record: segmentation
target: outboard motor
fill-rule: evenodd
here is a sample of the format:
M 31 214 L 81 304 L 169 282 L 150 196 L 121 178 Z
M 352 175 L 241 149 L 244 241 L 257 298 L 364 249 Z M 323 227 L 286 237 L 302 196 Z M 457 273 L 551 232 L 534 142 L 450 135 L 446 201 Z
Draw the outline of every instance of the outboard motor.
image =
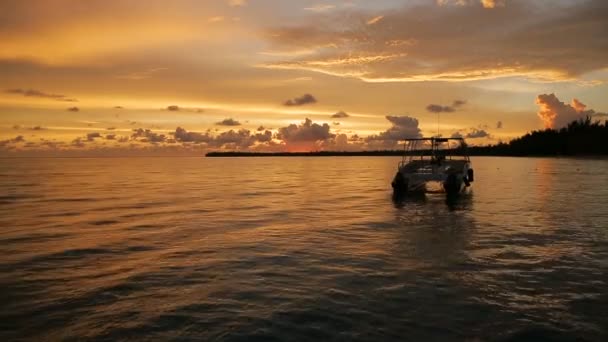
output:
M 456 195 L 460 192 L 461 184 L 456 173 L 452 170 L 451 170 L 443 184 L 444 189 L 448 196 Z
M 409 184 L 408 185 L 408 180 L 404 177 L 400 171 L 398 171 L 395 176 L 393 181 L 391 184 L 393 188 L 393 196 L 396 197 L 400 197 L 404 196 L 407 192 Z
M 474 180 L 474 173 L 473 169 L 468 169 L 467 172 L 467 179 L 469 182 L 473 182 Z

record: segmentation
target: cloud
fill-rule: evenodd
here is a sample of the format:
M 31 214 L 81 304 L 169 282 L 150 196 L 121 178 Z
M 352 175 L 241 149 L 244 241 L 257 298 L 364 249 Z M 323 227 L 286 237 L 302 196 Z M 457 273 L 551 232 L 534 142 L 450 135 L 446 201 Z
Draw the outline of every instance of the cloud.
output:
M 454 112 L 457 108 L 467 103 L 465 102 L 467 101 L 459 100 L 455 100 L 451 106 L 444 106 L 435 104 L 431 104 L 426 107 L 427 111 L 434 113 L 450 112 Z
M 164 134 L 155 133 L 149 129 L 137 128 L 139 129 L 134 129 L 131 138 L 137 140 L 141 142 L 160 143 L 166 142 L 167 138 Z
M 216 123 L 216 125 L 225 126 L 240 126 L 241 124 L 240 122 L 231 118 L 228 118 Z
M 28 97 L 33 97 L 53 99 L 58 101 L 69 102 L 77 102 L 77 99 L 70 98 L 65 95 L 48 93 L 41 91 L 33 89 L 22 89 L 16 88 L 18 89 L 9 89 L 5 90 L 6 93 L 13 94 L 17 94 L 22 95 Z
M 293 99 L 288 100 L 283 104 L 286 106 L 300 106 L 308 104 L 313 104 L 317 102 L 317 99 L 312 95 L 307 93 L 299 97 L 297 97 Z
M 80 111 L 79 110 L 79 108 L 74 106 L 75 107 L 71 107 L 67 108 L 67 111 L 76 112 Z
M 267 129 L 263 126 L 259 126 L 257 129 L 258 132 L 266 130 Z
M 70 145 L 77 148 L 82 148 L 86 146 L 85 141 L 84 143 L 83 138 L 79 137 L 73 140 L 72 141 Z
M 335 5 L 325 4 L 317 4 L 312 6 L 304 8 L 304 10 L 315 12 L 326 12 L 331 10 L 335 8 L 336 7 Z
M 255 135 L 255 139 L 260 142 L 269 142 L 271 141 L 273 136 L 271 131 L 267 130 L 265 130 L 264 133 L 256 133 Z
M 346 118 L 350 117 L 350 115 L 343 111 L 339 111 L 331 116 L 331 118 Z
M 427 111 L 434 113 L 451 112 L 455 111 L 454 110 L 452 107 L 448 106 L 444 106 L 433 104 L 431 104 L 426 107 Z
M 365 23 L 368 25 L 373 25 L 379 23 L 384 17 L 383 15 L 379 15 L 379 16 L 374 17 L 370 19 Z
M 123 107 L 121 106 L 115 106 L 114 109 L 123 109 Z
M 180 107 L 176 105 L 169 105 L 166 109 L 169 111 L 179 111 L 180 109 Z
M 161 71 L 167 70 L 167 68 L 154 68 L 146 70 L 133 72 L 127 74 L 116 76 L 116 78 L 121 79 L 131 80 L 135 81 L 147 79 L 152 78 L 153 74 L 157 73 Z
M 572 100 L 571 104 L 566 104 L 558 99 L 556 95 L 552 93 L 553 94 L 542 94 L 537 96 L 536 103 L 540 108 L 538 112 L 538 115 L 544 123 L 545 128 L 550 128 L 559 129 L 567 126 L 570 122 L 589 116 L 607 115 L 604 113 L 599 113 L 591 109 L 587 110 L 585 105 L 577 99 Z
M 437 4 L 440 6 L 452 5 L 457 6 L 469 6 L 477 4 L 486 9 L 492 9 L 498 7 L 504 7 L 506 3 L 506 0 L 436 0 Z
M 311 121 L 310 119 L 306 118 L 304 122 L 300 124 L 291 124 L 285 127 L 278 128 L 277 138 L 287 143 L 296 142 L 313 142 L 326 140 L 336 136 L 330 132 L 330 127 L 326 122 L 320 125 Z
M 176 140 L 180 142 L 197 143 L 206 143 L 212 140 L 214 138 L 207 133 L 204 134 L 195 132 L 189 132 L 185 129 L 181 127 L 177 127 L 174 136 Z
M 372 135 L 366 138 L 366 142 L 381 141 L 385 142 L 385 145 L 389 146 L 393 145 L 406 138 L 418 138 L 422 137 L 421 131 L 419 128 L 419 124 L 418 119 L 407 116 L 386 116 L 385 118 L 392 123 L 392 127 L 377 135 Z
M 86 138 L 88 141 L 92 141 L 97 138 L 101 138 L 102 137 L 100 133 L 96 132 L 92 132 L 94 133 L 87 133 Z
M 209 147 L 214 148 L 247 148 L 252 146 L 257 143 L 267 143 L 272 141 L 272 132 L 267 130 L 263 133 L 252 134 L 249 130 L 243 129 L 237 131 L 235 130 L 231 130 L 223 132 L 216 136 L 209 134 L 209 132 L 204 133 L 194 132 L 189 132 L 185 129 L 178 126 L 173 134 L 177 142 L 185 143 L 204 144 Z
M 116 140 L 116 134 L 107 134 L 105 137 L 106 140 Z
M 490 135 L 487 131 L 483 129 L 478 129 L 474 128 L 470 131 L 472 132 L 467 133 L 465 137 L 469 139 L 483 138 L 487 138 L 491 136 Z
M 361 25 L 371 14 L 363 12 L 356 14 L 345 12 L 335 16 L 342 18 L 339 25 L 332 25 L 331 19 L 320 15 L 308 24 L 274 27 L 266 36 L 275 51 L 308 51 L 308 54 L 286 55 L 281 59 L 263 64 L 267 68 L 309 71 L 370 82 L 463 81 L 512 77 L 523 77 L 545 81 L 575 80 L 588 72 L 608 69 L 608 36 L 605 29 L 605 19 L 608 15 L 608 2 L 603 0 L 588 0 L 565 8 L 548 2 L 540 4 L 530 1 L 514 1 L 503 7 L 503 1 L 486 1 L 485 6 L 501 9 L 488 10 L 479 4 L 464 10 L 455 5 L 436 10 L 434 3 L 423 3 L 417 6 L 407 6 L 385 12 L 383 19 L 371 25 Z M 410 42 L 407 44 L 396 44 L 392 42 Z
M 498 121 L 496 125 L 497 130 L 498 129 L 502 129 L 503 127 L 503 123 L 502 121 Z
M 5 147 L 12 144 L 23 142 L 25 142 L 24 136 L 20 135 L 14 138 L 0 141 L 0 147 Z

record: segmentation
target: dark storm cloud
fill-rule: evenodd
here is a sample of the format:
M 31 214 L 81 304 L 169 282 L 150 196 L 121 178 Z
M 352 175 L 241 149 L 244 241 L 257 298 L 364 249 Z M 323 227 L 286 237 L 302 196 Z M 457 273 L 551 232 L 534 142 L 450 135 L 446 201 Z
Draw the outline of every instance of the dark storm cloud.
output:
M 292 142 L 308 142 L 323 141 L 335 136 L 330 131 L 330 126 L 326 123 L 320 125 L 311 121 L 310 119 L 306 118 L 302 124 L 291 124 L 285 127 L 278 128 L 277 138 L 287 143 Z
M 300 106 L 308 104 L 313 104 L 317 102 L 317 100 L 313 95 L 309 94 L 304 94 L 304 95 L 285 101 L 284 104 L 286 106 Z
M 225 126 L 240 126 L 241 124 L 239 121 L 235 120 L 232 118 L 228 118 L 216 123 L 216 125 Z
M 267 37 L 276 50 L 287 51 L 309 50 L 314 52 L 267 64 L 268 68 L 308 70 L 337 76 L 358 78 L 368 81 L 409 81 L 442 80 L 453 81 L 487 79 L 505 76 L 522 76 L 546 80 L 572 79 L 586 73 L 608 68 L 608 0 L 594 0 L 565 3 L 513 0 L 505 6 L 489 10 L 481 6 L 438 6 L 434 0 L 414 6 L 405 6 L 398 10 L 391 10 L 384 13 L 348 12 L 316 15 L 310 24 L 282 26 L 269 31 Z M 365 25 L 366 20 L 382 14 L 382 20 L 372 25 Z M 340 25 L 331 24 L 339 19 Z
M 348 118 L 350 115 L 343 111 L 339 111 L 331 116 L 331 118 Z
M 11 94 L 15 94 L 22 95 L 28 97 L 33 97 L 53 99 L 58 101 L 69 102 L 77 102 L 77 100 L 69 97 L 65 95 L 48 93 L 41 91 L 33 89 L 22 89 L 16 88 L 18 89 L 8 89 L 4 92 Z

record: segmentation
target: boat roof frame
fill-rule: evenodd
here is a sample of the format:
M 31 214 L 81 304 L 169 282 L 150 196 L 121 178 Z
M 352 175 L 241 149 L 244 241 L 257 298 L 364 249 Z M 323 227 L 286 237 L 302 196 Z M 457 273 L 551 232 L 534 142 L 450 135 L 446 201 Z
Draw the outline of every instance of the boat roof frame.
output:
M 400 139 L 400 141 L 429 141 L 446 142 L 450 140 L 454 140 L 464 142 L 464 138 L 459 137 L 445 138 L 433 137 L 429 137 L 431 138 L 410 138 Z
M 455 152 L 455 149 L 441 150 L 439 146 L 443 143 L 448 143 L 449 147 L 449 141 L 458 141 L 463 152 L 462 154 L 448 154 L 449 158 L 456 157 L 461 157 L 470 162 L 470 158 L 468 152 L 467 145 L 464 138 L 460 137 L 445 138 L 435 137 L 409 138 L 399 140 L 404 142 L 403 155 L 400 165 L 405 164 L 407 160 L 411 161 L 420 157 L 420 159 L 429 158 L 433 159 L 437 157 L 438 153 L 441 151 Z M 429 149 L 421 150 L 417 150 L 416 146 L 418 142 L 423 142 L 426 141 L 430 141 L 431 145 Z

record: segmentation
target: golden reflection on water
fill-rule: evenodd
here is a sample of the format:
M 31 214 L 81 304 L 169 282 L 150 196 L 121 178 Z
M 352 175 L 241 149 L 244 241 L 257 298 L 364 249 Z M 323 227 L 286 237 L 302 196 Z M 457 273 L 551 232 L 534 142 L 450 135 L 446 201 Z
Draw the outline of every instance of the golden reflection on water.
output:
M 0 182 L 7 195 L 0 207 L 1 237 L 5 247 L 0 253 L 0 284 L 14 298 L 1 314 L 13 313 L 16 329 L 12 337 L 26 333 L 32 338 L 96 337 L 128 332 L 140 337 L 157 330 L 156 338 L 177 336 L 210 339 L 272 322 L 276 334 L 294 330 L 302 316 L 318 318 L 328 331 L 339 331 L 338 323 L 378 332 L 361 322 L 384 322 L 396 331 L 427 321 L 444 322 L 447 330 L 482 336 L 492 333 L 496 323 L 510 330 L 521 324 L 510 315 L 522 315 L 533 321 L 558 326 L 560 314 L 573 326 L 600 319 L 569 309 L 581 294 L 592 299 L 602 293 L 605 275 L 598 260 L 608 259 L 605 249 L 608 214 L 602 203 L 608 201 L 606 161 L 578 161 L 570 159 L 473 158 L 476 180 L 467 195 L 447 203 L 443 194 L 428 194 L 395 204 L 391 200 L 390 183 L 399 158 L 232 158 L 222 159 L 180 158 L 20 160 L 0 166 Z M 454 319 L 450 312 L 461 312 L 466 324 Z M 54 316 L 62 324 L 45 324 Z M 412 329 L 420 337 L 427 337 L 423 330 Z M 467 332 L 461 329 L 472 324 L 477 327 Z

